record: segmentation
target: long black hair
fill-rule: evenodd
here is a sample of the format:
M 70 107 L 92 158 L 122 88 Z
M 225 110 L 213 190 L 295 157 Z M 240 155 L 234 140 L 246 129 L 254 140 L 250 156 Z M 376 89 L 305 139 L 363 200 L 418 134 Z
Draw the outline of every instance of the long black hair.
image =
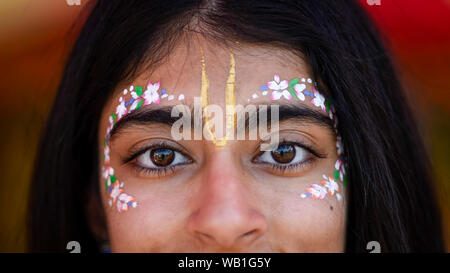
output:
M 120 1 L 100 0 L 91 3 L 90 13 L 70 54 L 41 142 L 31 186 L 29 235 L 30 251 L 64 251 L 68 241 L 80 241 L 84 252 L 100 250 L 88 224 L 86 210 L 86 204 L 92 195 L 99 197 L 98 127 L 102 109 L 118 83 L 132 78 L 143 65 L 156 66 L 182 38 L 194 31 L 221 42 L 234 41 L 256 45 L 268 45 L 291 50 L 305 57 L 320 88 L 333 100 L 339 120 L 339 128 L 346 151 L 349 186 L 348 213 L 346 237 L 346 252 L 365 252 L 368 241 L 379 241 L 383 252 L 444 252 L 440 214 L 435 196 L 429 159 L 390 58 L 373 23 L 358 3 L 351 1 L 283 0 L 162 0 L 141 1 L 127 0 Z

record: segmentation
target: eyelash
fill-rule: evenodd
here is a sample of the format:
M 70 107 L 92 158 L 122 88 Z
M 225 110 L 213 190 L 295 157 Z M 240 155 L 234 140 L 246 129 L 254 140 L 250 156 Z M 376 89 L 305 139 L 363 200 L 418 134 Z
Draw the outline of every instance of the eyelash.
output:
M 299 142 L 282 140 L 279 145 L 290 145 L 297 146 L 305 150 L 310 156 L 301 162 L 290 164 L 291 163 L 283 164 L 279 163 L 277 164 L 265 162 L 257 162 L 255 159 L 261 156 L 265 152 L 261 152 L 256 155 L 252 161 L 258 164 L 269 166 L 275 171 L 284 174 L 289 171 L 294 172 L 304 168 L 313 163 L 318 158 L 323 158 L 327 156 L 317 152 L 309 146 Z M 128 164 L 146 152 L 155 149 L 170 149 L 179 153 L 193 162 L 192 158 L 187 155 L 185 151 L 182 151 L 165 141 L 157 142 L 140 149 L 124 160 L 123 161 L 124 164 Z M 178 166 L 186 164 L 181 164 L 170 166 L 151 168 L 142 166 L 136 162 L 131 163 L 137 174 L 141 174 L 160 177 L 172 174 Z
M 150 168 L 141 166 L 138 164 L 134 163 L 132 164 L 136 171 L 136 173 L 141 174 L 150 175 L 159 177 L 169 175 L 167 174 L 171 174 L 175 171 L 175 167 L 177 166 L 172 166 L 157 168 Z
M 182 151 L 165 141 L 159 141 L 161 142 L 151 144 L 140 149 L 136 152 L 132 153 L 132 155 L 127 158 L 123 160 L 123 164 L 129 164 L 129 163 L 148 151 L 156 149 L 170 149 L 181 154 L 182 155 L 188 158 L 190 162 L 193 162 L 192 158 L 187 155 L 185 151 Z M 151 175 L 159 177 L 168 175 L 173 173 L 176 167 L 185 164 L 181 164 L 170 166 L 151 168 L 142 166 L 136 162 L 132 162 L 131 165 L 135 170 L 137 174 Z

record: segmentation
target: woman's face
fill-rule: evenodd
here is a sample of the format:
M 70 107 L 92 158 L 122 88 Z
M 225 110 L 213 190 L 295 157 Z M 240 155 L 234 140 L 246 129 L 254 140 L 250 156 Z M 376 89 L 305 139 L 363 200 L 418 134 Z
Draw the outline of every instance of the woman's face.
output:
M 171 107 L 182 104 L 194 108 L 194 98 L 206 94 L 210 104 L 218 105 L 223 111 L 223 123 L 226 127 L 226 104 L 232 100 L 231 50 L 204 42 L 201 50 L 199 44 L 191 43 L 189 47 L 180 46 L 150 75 L 146 73 L 119 87 L 104 109 L 99 128 L 99 150 L 104 151 L 105 132 L 110 124 L 110 114 L 115 113 L 119 104 L 131 100 L 130 85 L 147 87 L 148 80 L 152 83 L 153 93 L 147 93 L 150 104 L 144 103 L 132 113 L 123 111 L 123 117 L 117 122 L 108 142 L 108 167 L 114 170 L 114 179 L 121 182 L 105 185 L 105 178 L 99 178 L 111 251 L 118 252 L 339 252 L 344 250 L 346 209 L 346 195 L 342 183 L 338 181 L 340 193 L 332 192 L 325 185 L 324 176 L 333 176 L 337 159 L 336 136 L 327 113 L 312 103 L 313 83 L 300 81 L 311 77 L 308 67 L 300 58 L 279 49 L 241 47 L 233 52 L 235 67 L 235 103 L 241 105 L 279 105 L 279 127 L 277 131 L 279 139 L 279 144 L 271 151 L 261 151 L 262 138 L 249 139 L 249 129 L 244 140 L 228 140 L 219 144 L 214 139 L 215 130 L 210 130 L 213 140 L 206 139 L 207 131 L 200 140 L 175 139 L 171 132 L 173 119 L 169 116 Z M 298 88 L 312 91 L 305 99 L 290 99 L 284 81 L 299 78 Z M 103 151 L 100 155 L 101 168 L 106 166 Z M 124 193 L 125 201 L 119 201 L 119 193 Z M 206 88 L 205 76 L 210 83 Z M 277 73 L 281 80 L 273 79 Z M 202 74 L 202 49 L 204 58 Z M 168 96 L 163 96 L 163 88 Z

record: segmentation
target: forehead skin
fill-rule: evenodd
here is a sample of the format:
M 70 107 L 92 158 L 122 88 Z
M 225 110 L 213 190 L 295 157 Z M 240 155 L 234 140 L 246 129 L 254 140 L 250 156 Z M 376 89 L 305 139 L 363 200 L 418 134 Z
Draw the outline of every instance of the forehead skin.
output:
M 267 218 L 274 218 L 273 223 L 268 224 L 270 230 L 258 246 L 246 251 L 317 251 L 343 251 L 345 218 L 345 209 L 334 201 L 324 200 L 300 200 L 299 195 L 302 191 L 296 188 L 293 193 L 287 186 L 285 190 L 275 191 L 273 187 L 266 190 L 256 190 L 250 199 L 255 200 L 257 195 L 264 196 L 264 201 L 251 201 L 255 203 L 262 202 L 260 208 Z M 194 96 L 200 97 L 201 83 L 201 45 L 204 51 L 207 75 L 209 79 L 209 102 L 220 106 L 225 110 L 225 88 L 230 66 L 230 52 L 228 48 L 210 43 L 204 40 L 200 41 L 192 40 L 188 45 L 181 43 L 160 66 L 151 71 L 145 71 L 131 82 L 121 83 L 104 109 L 99 130 L 99 147 L 103 147 L 104 134 L 108 125 L 108 116 L 113 113 L 123 90 L 131 85 L 145 87 L 149 79 L 152 83 L 160 81 L 162 87 L 175 97 L 172 101 L 162 100 L 160 105 L 168 106 L 180 104 L 193 105 Z M 134 210 L 119 214 L 105 205 L 110 239 L 112 245 L 119 251 L 132 251 L 136 248 L 153 251 L 183 251 L 192 246 L 184 233 L 187 224 L 175 217 L 190 217 L 183 214 L 184 206 L 175 202 L 183 202 L 187 200 L 183 193 L 174 191 L 172 195 L 177 197 L 177 201 L 169 200 L 152 200 L 161 204 L 151 208 L 144 202 L 151 202 L 150 197 L 136 196 L 136 200 L 140 201 L 140 206 Z M 259 86 L 273 80 L 274 74 L 279 74 L 282 80 L 296 78 L 311 78 L 309 68 L 301 58 L 290 52 L 274 48 L 239 45 L 232 50 L 235 57 L 236 71 L 236 90 L 237 104 L 246 105 L 254 92 L 258 94 Z M 311 126 L 309 133 L 318 137 L 315 140 L 325 142 L 331 154 L 335 153 L 335 140 L 332 131 Z M 336 157 L 331 156 L 326 164 L 320 165 L 302 190 L 312 183 L 319 183 L 322 174 L 332 173 Z M 256 104 L 273 104 L 269 96 L 260 97 L 250 102 Z M 135 245 L 145 238 L 151 238 L 153 245 L 145 247 Z M 139 188 L 124 180 L 131 194 L 139 192 Z M 307 99 L 303 102 L 297 101 L 312 109 L 318 110 Z M 161 218 L 159 224 L 150 223 L 152 218 Z M 181 93 L 186 98 L 181 102 L 176 99 Z M 107 205 L 106 194 L 102 194 L 103 203 Z M 197 188 L 189 190 L 193 193 L 201 190 Z M 215 251 L 215 249 L 204 247 L 204 250 Z M 152 213 L 147 215 L 145 211 L 152 209 Z M 286 100 L 280 100 L 276 102 L 285 104 Z M 335 209 L 330 212 L 330 203 Z M 283 194 L 289 194 L 283 201 Z M 141 230 L 134 223 L 140 223 Z M 210 168 L 221 169 L 218 165 Z M 140 232 L 142 237 L 136 238 Z M 214 148 L 208 151 L 214 153 Z M 251 177 L 244 173 L 244 177 Z M 303 221 L 299 218 L 309 219 Z M 218 171 L 216 175 L 222 175 Z M 229 196 L 230 200 L 235 197 Z
M 200 41 L 190 40 L 188 46 L 182 43 L 155 69 L 144 71 L 131 82 L 121 83 L 116 89 L 114 97 L 105 108 L 104 116 L 114 112 L 116 106 L 122 90 L 132 85 L 139 85 L 145 87 L 149 79 L 152 83 L 160 81 L 162 87 L 177 98 L 179 94 L 185 94 L 185 99 L 182 103 L 175 99 L 171 101 L 161 100 L 161 105 L 175 105 L 181 103 L 188 105 L 193 105 L 194 96 L 200 97 L 201 83 L 201 48 L 203 48 L 206 65 L 206 71 L 209 81 L 209 102 L 225 108 L 225 89 L 230 67 L 230 52 L 235 56 L 236 78 L 236 90 L 237 104 L 247 104 L 253 93 L 257 92 L 260 86 L 272 80 L 275 73 L 280 75 L 281 79 L 291 79 L 297 77 L 310 77 L 309 67 L 300 57 L 288 51 L 270 47 L 239 46 L 232 49 L 215 45 L 205 40 Z M 271 104 L 270 95 L 253 102 Z M 305 103 L 310 109 L 316 109 L 309 103 Z

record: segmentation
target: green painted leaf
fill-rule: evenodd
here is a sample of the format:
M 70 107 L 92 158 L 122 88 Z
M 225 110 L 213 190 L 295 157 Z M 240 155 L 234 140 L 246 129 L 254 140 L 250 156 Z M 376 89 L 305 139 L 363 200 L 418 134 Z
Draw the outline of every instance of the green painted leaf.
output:
M 334 177 L 336 180 L 339 179 L 340 175 L 339 177 L 339 172 L 337 169 L 334 173 Z
M 137 105 L 135 109 L 136 110 L 138 110 L 143 104 L 143 100 L 140 100 Z
M 289 84 L 288 90 L 292 96 L 295 100 L 298 100 L 296 93 L 294 89 L 294 87 L 299 81 L 299 79 L 297 78 L 295 78 L 291 80 Z
M 344 175 L 343 179 L 344 177 L 344 186 L 347 187 L 348 187 L 348 181 L 346 176 Z
M 116 123 L 117 119 L 117 117 L 115 113 L 112 113 L 111 116 L 113 120 L 113 125 Z
M 135 90 L 137 95 L 140 96 L 143 94 L 143 88 L 140 86 L 136 86 Z
M 105 191 L 108 191 L 108 179 L 105 179 Z
M 110 176 L 111 182 L 112 183 L 113 183 L 118 179 L 114 176 L 116 175 L 112 175 Z

